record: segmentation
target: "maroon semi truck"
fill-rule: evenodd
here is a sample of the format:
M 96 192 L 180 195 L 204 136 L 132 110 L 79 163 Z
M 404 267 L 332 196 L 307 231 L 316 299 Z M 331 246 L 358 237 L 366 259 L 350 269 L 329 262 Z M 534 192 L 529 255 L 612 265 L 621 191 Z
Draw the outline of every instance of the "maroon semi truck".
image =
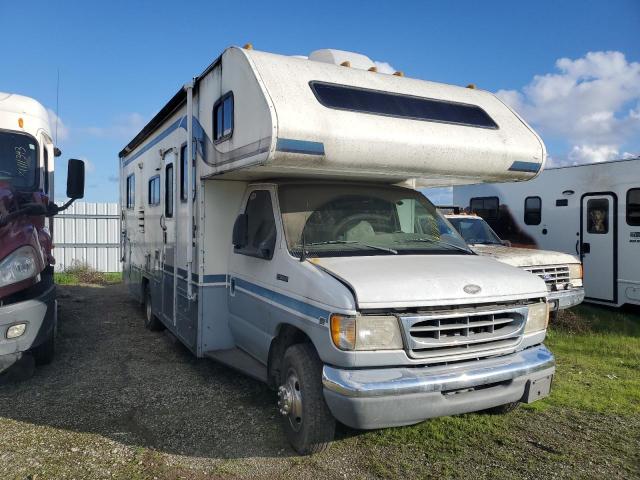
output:
M 41 104 L 28 97 L 0 92 L 0 374 L 29 354 L 38 364 L 52 361 L 55 349 L 55 337 L 57 320 L 55 287 L 53 277 L 54 260 L 52 249 L 53 216 L 70 205 L 73 200 L 84 197 L 84 161 L 69 159 L 67 183 L 67 196 L 71 199 L 60 208 L 54 204 L 54 159 L 61 153 L 53 144 L 47 112 Z

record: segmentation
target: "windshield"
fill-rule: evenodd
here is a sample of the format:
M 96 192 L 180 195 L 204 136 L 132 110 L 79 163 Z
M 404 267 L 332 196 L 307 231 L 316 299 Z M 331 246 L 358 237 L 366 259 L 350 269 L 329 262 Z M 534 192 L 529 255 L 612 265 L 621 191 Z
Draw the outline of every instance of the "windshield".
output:
M 341 184 L 292 184 L 279 186 L 279 200 L 287 244 L 291 253 L 297 256 L 302 255 L 303 243 L 306 256 L 341 256 L 445 253 L 468 254 L 472 253 L 458 234 L 423 195 L 410 189 L 388 186 Z
M 448 220 L 460 234 L 468 244 L 502 244 L 502 242 L 495 232 L 491 228 L 482 218 L 472 217 L 449 217 Z
M 36 175 L 38 163 L 38 148 L 37 141 L 29 135 L 17 132 L 0 131 L 0 181 L 7 180 L 16 188 L 33 188 L 36 183 Z

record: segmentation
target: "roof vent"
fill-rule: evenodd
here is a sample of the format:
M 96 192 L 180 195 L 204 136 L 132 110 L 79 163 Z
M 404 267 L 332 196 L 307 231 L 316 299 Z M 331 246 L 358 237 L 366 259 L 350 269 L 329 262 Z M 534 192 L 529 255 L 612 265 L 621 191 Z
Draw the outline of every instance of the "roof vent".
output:
M 312 52 L 308 58 L 314 61 L 339 65 L 343 65 L 347 62 L 351 68 L 368 70 L 375 66 L 374 62 L 368 57 L 364 55 L 352 52 L 333 49 L 320 49 Z

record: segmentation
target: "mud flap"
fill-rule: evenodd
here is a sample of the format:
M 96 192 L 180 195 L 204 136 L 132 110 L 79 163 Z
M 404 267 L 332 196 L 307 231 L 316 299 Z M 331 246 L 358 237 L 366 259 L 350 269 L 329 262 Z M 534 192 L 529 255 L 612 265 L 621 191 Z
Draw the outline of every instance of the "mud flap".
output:
M 533 380 L 529 380 L 526 385 L 524 394 L 522 400 L 525 403 L 531 403 L 548 396 L 550 392 L 553 374 L 552 374 Z

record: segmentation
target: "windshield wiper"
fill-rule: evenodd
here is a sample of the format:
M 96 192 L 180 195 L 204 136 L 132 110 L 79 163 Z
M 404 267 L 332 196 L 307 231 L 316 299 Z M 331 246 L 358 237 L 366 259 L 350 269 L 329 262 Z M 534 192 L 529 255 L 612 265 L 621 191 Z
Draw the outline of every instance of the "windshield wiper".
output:
M 305 245 L 306 247 L 313 246 L 329 245 L 342 244 L 354 244 L 364 246 L 369 248 L 387 252 L 395 255 L 399 254 L 397 250 L 391 248 L 373 245 L 365 243 L 358 241 L 336 240 L 330 240 L 326 241 L 307 243 Z
M 430 237 L 428 238 L 417 238 L 407 239 L 404 241 L 413 242 L 424 242 L 435 243 L 447 246 L 457 250 L 469 254 L 473 254 L 469 249 L 461 247 L 457 245 L 438 239 L 434 237 Z

